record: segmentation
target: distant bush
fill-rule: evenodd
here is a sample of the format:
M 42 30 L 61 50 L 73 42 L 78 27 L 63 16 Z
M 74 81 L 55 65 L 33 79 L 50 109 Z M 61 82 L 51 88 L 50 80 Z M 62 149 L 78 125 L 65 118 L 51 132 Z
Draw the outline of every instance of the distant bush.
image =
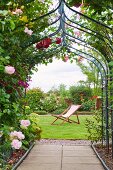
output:
M 94 109 L 95 105 L 95 101 L 89 100 L 82 103 L 82 105 L 81 110 L 86 111 L 92 111 L 90 110 Z
M 88 100 L 92 97 L 92 90 L 88 87 L 81 85 L 79 86 L 71 86 L 69 90 L 70 92 L 71 97 L 74 104 L 82 104 L 82 103 L 87 101 Z
M 50 94 L 46 96 L 45 97 L 43 101 L 43 110 L 47 111 L 46 112 L 50 113 L 56 110 L 58 106 L 57 105 L 57 99 L 55 95 L 54 94 Z
M 29 108 L 34 111 L 35 110 L 42 110 L 43 109 L 42 106 L 42 101 L 44 98 L 44 92 L 42 91 L 38 88 L 33 88 L 35 89 L 31 89 L 27 91 L 25 100 L 26 100 L 27 105 L 31 107 Z
M 36 114 L 41 115 L 47 115 L 48 113 L 49 112 L 38 110 L 40 111 L 35 111 Z
M 56 109 L 53 113 L 52 111 L 52 114 L 56 114 L 57 115 L 62 113 L 65 109 L 61 108 L 60 109 Z

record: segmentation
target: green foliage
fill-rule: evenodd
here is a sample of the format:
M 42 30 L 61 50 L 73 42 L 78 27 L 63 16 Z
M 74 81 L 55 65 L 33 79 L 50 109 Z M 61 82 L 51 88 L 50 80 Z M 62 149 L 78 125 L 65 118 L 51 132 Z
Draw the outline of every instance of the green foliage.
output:
M 41 130 L 39 126 L 39 116 L 35 113 L 31 113 L 29 116 L 30 121 L 32 122 L 30 130 L 33 136 L 34 133 L 34 138 L 31 139 L 33 140 L 39 140 L 41 136 L 40 137 Z
M 57 114 L 55 115 L 59 114 L 58 115 L 62 113 L 66 108 L 65 109 L 63 108 L 60 108 L 56 109 L 56 110 L 51 113 L 53 114 Z
M 43 110 L 38 110 L 34 112 L 36 112 L 36 114 L 41 115 L 45 115 L 49 113 Z
M 43 101 L 43 110 L 44 110 L 49 113 L 54 111 L 54 109 L 55 111 L 58 106 L 57 105 L 57 99 L 55 95 L 53 94 L 52 94 L 45 96 L 45 99 Z
M 92 86 L 92 92 L 94 95 L 98 95 L 98 97 L 101 93 L 100 88 L 101 90 L 101 78 L 99 72 L 99 71 L 96 65 L 93 65 L 95 64 L 87 61 L 87 64 L 85 64 L 81 62 L 77 62 L 77 64 L 80 68 L 83 74 L 85 74 L 87 77 L 87 79 L 84 83 L 84 86 L 88 86 L 90 89 Z M 81 84 L 82 86 L 83 82 L 81 82 Z M 97 58 L 96 55 L 95 58 Z
M 7 159 L 4 156 L 4 152 L 6 149 L 10 151 L 12 147 L 11 146 L 10 133 L 13 131 L 22 131 L 26 138 L 22 142 L 22 146 L 24 149 L 29 147 L 30 142 L 36 139 L 40 139 L 40 133 L 41 131 L 39 127 L 34 126 L 33 120 L 31 120 L 31 125 L 26 129 L 21 129 L 20 124 L 20 120 L 24 120 L 28 119 L 28 114 L 29 116 L 31 109 L 27 110 L 25 107 L 26 103 L 25 99 L 20 99 L 25 96 L 26 87 L 18 82 L 27 83 L 30 79 L 29 75 L 32 74 L 31 68 L 33 69 L 35 65 L 41 62 L 45 63 L 46 59 L 42 59 L 41 57 L 37 57 L 41 52 L 34 47 L 33 44 L 37 43 L 42 37 L 40 33 L 43 32 L 48 25 L 48 17 L 45 17 L 45 19 L 39 21 L 39 17 L 44 14 L 48 12 L 49 6 L 52 0 L 47 0 L 46 3 L 39 2 L 38 0 L 25 0 L 27 1 L 21 0 L 16 1 L 11 0 L 10 2 L 6 0 L 0 2 L 0 97 L 1 95 L 0 102 L 0 133 L 2 133 L 2 143 L 0 138 L 1 145 L 0 146 L 0 159 L 5 160 Z M 10 66 L 14 67 L 15 71 L 13 74 L 6 73 L 5 70 L 6 66 Z M 38 91 L 37 97 L 39 94 L 39 98 L 35 98 L 35 93 L 33 96 L 34 100 L 36 100 L 39 104 L 38 106 L 40 107 L 39 99 L 43 96 L 42 92 Z M 32 36 L 24 32 L 26 27 L 33 32 Z M 5 161 L 0 169 L 7 169 L 7 161 Z M 6 157 L 8 157 L 8 153 L 5 153 Z M 32 103 L 30 108 L 33 109 Z
M 28 90 L 26 94 L 25 101 L 28 106 L 29 106 L 32 111 L 42 110 L 43 108 L 42 107 L 42 103 L 44 99 L 44 94 L 42 90 L 38 88 L 33 88 L 35 89 Z
M 88 133 L 88 139 L 92 141 L 96 141 L 96 142 L 102 139 L 102 119 L 101 110 L 96 110 L 98 111 L 95 111 L 93 118 L 91 120 L 87 118 L 86 123 L 85 122 Z
M 74 104 L 82 104 L 83 100 L 85 102 L 86 101 L 92 97 L 92 90 L 88 87 L 84 86 L 80 85 L 82 86 L 71 86 L 69 90 L 71 95 L 71 97 L 73 101 Z
M 89 100 L 82 103 L 82 105 L 81 110 L 85 111 L 89 111 L 94 110 L 95 106 L 95 101 L 93 100 Z
M 72 6 L 81 6 L 79 5 L 83 3 L 81 2 L 84 2 L 84 6 L 88 8 L 89 6 L 90 10 L 94 10 L 95 12 L 99 14 L 103 11 L 105 11 L 108 6 L 112 9 L 113 7 L 113 1 L 111 0 L 107 1 L 109 0 L 97 0 L 93 1 L 87 0 L 83 1 L 85 0 L 82 1 L 78 0 L 68 0 L 68 3 Z

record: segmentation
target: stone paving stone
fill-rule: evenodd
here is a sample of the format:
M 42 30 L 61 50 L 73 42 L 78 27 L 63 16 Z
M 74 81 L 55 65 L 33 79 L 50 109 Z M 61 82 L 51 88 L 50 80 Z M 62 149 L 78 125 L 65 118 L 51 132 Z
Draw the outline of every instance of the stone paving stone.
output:
M 99 165 L 93 164 L 63 164 L 62 170 L 104 170 L 104 169 L 100 163 Z
M 65 164 L 66 163 L 71 163 L 69 164 L 73 163 L 71 164 L 75 163 L 78 163 L 83 164 L 81 163 L 94 164 L 100 164 L 100 162 L 97 157 L 70 157 L 66 156 L 68 157 L 63 157 L 63 161 L 61 161 Z
M 48 151 L 55 150 L 61 150 L 62 149 L 62 145 L 35 145 L 32 150 L 32 151 L 39 150 L 50 150 Z
M 30 153 L 17 170 L 104 170 L 104 169 L 90 146 L 71 146 L 53 145 L 44 145 L 38 144 L 40 145 L 35 145 L 34 147 Z
M 59 151 L 52 151 L 54 150 L 50 151 L 46 152 L 48 151 L 39 151 L 31 152 L 29 156 L 28 154 L 28 158 L 30 156 L 58 156 L 59 155 L 60 157 L 62 152 L 58 150 Z
M 32 156 L 28 157 L 23 161 L 23 164 L 28 163 L 28 164 L 35 163 L 39 164 L 39 163 L 43 164 L 41 163 L 52 163 L 50 164 L 56 163 L 54 164 L 58 163 L 61 163 L 61 157 L 59 156 L 50 156 L 52 157 L 48 156 L 42 156 L 44 157 L 36 156 L 30 157 Z
M 19 170 L 61 170 L 61 165 L 55 164 L 42 164 L 38 165 L 34 164 L 28 164 L 26 165 L 22 165 L 16 169 Z
M 93 149 L 89 146 L 63 146 L 63 150 L 80 150 L 91 151 Z
M 75 151 L 71 150 L 72 151 L 68 150 L 63 150 L 63 154 L 64 158 L 66 156 L 71 156 L 69 157 L 74 156 L 79 156 L 77 157 L 84 156 L 94 156 L 95 158 L 95 154 L 93 150 L 86 151 L 88 150 L 84 151 L 86 150 L 75 150 L 77 151 L 73 150 Z

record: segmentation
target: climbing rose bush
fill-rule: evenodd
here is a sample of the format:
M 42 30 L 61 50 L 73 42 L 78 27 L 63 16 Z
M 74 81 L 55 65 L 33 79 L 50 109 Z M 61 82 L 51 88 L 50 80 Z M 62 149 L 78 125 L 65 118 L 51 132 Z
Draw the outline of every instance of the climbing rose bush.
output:
M 38 1 L 33 0 L 28 2 L 29 1 L 18 1 L 18 2 L 11 0 L 6 0 L 4 1 L 0 1 L 0 5 L 1 9 L 0 12 L 0 16 L 3 20 L 0 20 L 0 95 L 1 93 L 0 102 L 0 146 L 0 169 L 6 169 L 8 163 L 6 159 L 8 160 L 10 155 L 9 154 L 10 151 L 21 148 L 28 148 L 35 139 L 40 139 L 40 135 L 41 131 L 39 127 L 34 126 L 33 120 L 29 121 L 28 115 L 31 113 L 25 113 L 25 105 L 27 104 L 25 101 L 25 92 L 28 86 L 29 79 L 29 75 L 31 75 L 36 64 L 41 63 L 42 58 L 34 57 L 42 52 L 34 50 L 34 45 L 42 39 L 47 39 L 43 43 L 44 48 L 51 44 L 51 40 L 41 36 L 40 32 L 44 32 L 48 24 L 48 19 L 46 18 L 40 22 L 38 18 L 45 13 L 47 13 L 49 9 L 49 5 L 51 0 L 47 0 L 44 4 L 44 0 Z M 20 120 L 22 120 L 21 123 L 23 125 L 20 125 Z M 44 62 L 47 60 L 46 57 Z M 4 155 L 6 156 L 4 160 Z

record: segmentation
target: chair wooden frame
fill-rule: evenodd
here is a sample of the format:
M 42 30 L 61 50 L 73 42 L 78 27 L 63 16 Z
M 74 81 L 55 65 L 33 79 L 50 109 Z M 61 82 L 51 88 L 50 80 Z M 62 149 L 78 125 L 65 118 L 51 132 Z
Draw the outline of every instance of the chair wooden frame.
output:
M 80 105 L 72 105 L 70 106 L 65 110 L 63 110 L 65 111 L 58 115 L 51 115 L 57 118 L 50 124 L 52 125 L 56 125 L 54 123 L 59 119 L 60 119 L 64 121 L 60 124 L 63 124 L 65 122 L 71 123 L 75 123 L 80 124 L 80 122 L 77 111 L 78 111 L 78 109 L 82 106 Z M 73 115 L 74 115 L 75 112 L 77 114 L 75 115 L 77 119 L 77 121 L 75 121 L 69 118 Z M 76 107 L 75 108 L 72 112 L 68 113 L 72 107 L 72 106 Z

